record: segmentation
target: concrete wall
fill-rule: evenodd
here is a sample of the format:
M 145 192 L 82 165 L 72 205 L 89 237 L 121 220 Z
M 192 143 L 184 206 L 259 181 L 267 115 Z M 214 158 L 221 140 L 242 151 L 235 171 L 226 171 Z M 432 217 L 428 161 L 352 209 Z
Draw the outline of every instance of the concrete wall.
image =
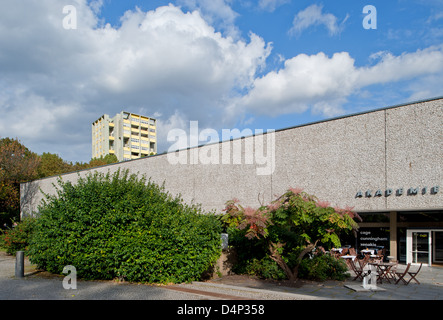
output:
M 254 156 L 252 164 L 246 161 L 245 147 L 261 137 L 252 137 L 205 146 L 107 166 L 94 169 L 101 172 L 114 171 L 120 168 L 145 175 L 158 183 L 165 182 L 166 189 L 173 194 L 181 194 L 185 201 L 201 203 L 206 210 L 214 209 L 220 212 L 226 201 L 236 197 L 245 205 L 256 207 L 260 205 L 258 198 L 267 202 L 291 187 L 301 187 L 308 192 L 341 207 L 350 206 L 359 212 L 434 209 L 443 209 L 443 98 L 383 109 L 282 130 L 262 136 L 265 148 L 275 146 L 275 169 L 269 175 L 257 175 L 257 168 L 265 167 Z M 21 199 L 22 213 L 26 214 L 35 210 L 42 197 L 39 189 L 46 193 L 53 193 L 56 176 L 21 185 Z M 190 158 L 192 153 L 213 154 L 217 148 L 220 155 L 219 164 L 192 164 Z M 233 164 L 234 144 L 243 144 L 241 164 Z M 185 155 L 189 158 L 186 164 L 171 164 L 168 157 Z M 62 175 L 63 180 L 76 181 L 78 173 Z M 226 156 L 226 149 L 231 151 L 229 164 L 224 164 L 221 155 Z M 410 187 L 420 190 L 414 195 L 407 195 Z M 384 195 L 387 189 L 393 189 L 391 196 Z M 402 188 L 405 192 L 397 196 L 396 191 Z M 364 196 L 367 190 L 371 191 L 371 197 Z M 377 190 L 382 192 L 382 196 L 374 196 Z M 356 197 L 358 191 L 362 191 L 363 197 Z M 89 171 L 81 171 L 79 175 L 85 175 Z

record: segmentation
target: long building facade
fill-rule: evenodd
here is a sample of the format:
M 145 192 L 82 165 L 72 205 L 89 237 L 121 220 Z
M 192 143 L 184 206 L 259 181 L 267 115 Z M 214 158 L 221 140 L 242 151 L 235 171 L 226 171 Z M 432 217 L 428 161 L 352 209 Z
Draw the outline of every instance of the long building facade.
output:
M 103 172 L 127 169 L 134 173 L 143 174 L 160 184 L 164 182 L 167 190 L 173 194 L 181 194 L 186 202 L 200 203 L 204 209 L 221 213 L 226 201 L 237 197 L 243 205 L 256 207 L 260 205 L 259 201 L 269 202 L 291 187 L 299 187 L 334 206 L 351 207 L 363 218 L 357 238 L 343 240 L 360 249 L 368 247 L 385 247 L 388 255 L 401 262 L 443 264 L 443 97 L 388 107 L 366 112 L 251 136 L 197 147 L 63 175 L 62 179 L 74 181 L 92 170 Z M 23 215 L 35 213 L 42 198 L 41 191 L 51 194 L 55 192 L 53 185 L 57 176 L 21 184 L 21 209 Z

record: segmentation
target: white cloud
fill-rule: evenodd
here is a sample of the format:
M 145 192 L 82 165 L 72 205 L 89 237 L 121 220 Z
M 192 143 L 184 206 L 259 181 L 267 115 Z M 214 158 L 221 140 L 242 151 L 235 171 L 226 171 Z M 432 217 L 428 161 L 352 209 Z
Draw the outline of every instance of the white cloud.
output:
M 264 10 L 272 12 L 278 7 L 282 5 L 290 2 L 292 0 L 260 0 L 259 3 L 259 8 L 260 8 Z
M 373 84 L 391 82 L 410 79 L 422 75 L 432 74 L 443 70 L 443 46 L 434 46 L 411 53 L 404 53 L 398 56 L 395 56 L 388 52 L 379 52 L 371 56 L 380 59 L 378 63 L 371 67 L 363 67 L 358 70 L 359 75 L 358 82 L 360 86 L 365 86 Z
M 95 14 L 100 13 L 101 10 L 104 4 L 103 0 L 92 0 L 89 2 L 89 6 Z
M 290 35 L 299 35 L 305 30 L 313 26 L 323 25 L 328 31 L 330 35 L 335 35 L 341 31 L 342 25 L 349 17 L 348 15 L 340 25 L 338 23 L 338 18 L 330 13 L 322 13 L 323 7 L 315 4 L 314 4 L 301 11 L 296 14 L 293 20 L 293 25 L 289 32 Z
M 96 0 L 92 9 L 85 0 L 70 1 L 77 8 L 78 30 L 65 30 L 62 23 L 64 16 L 62 10 L 66 2 L 61 0 L 43 0 L 37 1 L 7 1 L 0 12 L 0 136 L 17 137 L 33 151 L 59 153 L 64 159 L 72 161 L 88 161 L 91 157 L 90 141 L 91 123 L 104 113 L 112 115 L 123 110 L 156 116 L 159 122 L 160 151 L 167 150 L 166 138 L 168 130 L 174 128 L 187 129 L 190 120 L 198 120 L 201 128 L 211 127 L 215 129 L 235 125 L 237 120 L 247 116 L 246 122 L 260 114 L 277 115 L 308 111 L 328 116 L 341 113 L 344 103 L 353 95 L 372 85 L 378 85 L 414 79 L 415 83 L 407 83 L 404 88 L 413 98 L 439 92 L 443 69 L 443 46 L 433 47 L 399 55 L 383 52 L 374 54 L 370 65 L 358 67 L 349 53 L 343 52 L 328 56 L 322 52 L 311 55 L 301 54 L 285 60 L 282 68 L 257 77 L 258 72 L 262 71 L 272 47 L 252 32 L 247 40 L 220 33 L 201 14 L 211 13 L 218 22 L 227 21 L 234 27 L 235 14 L 229 6 L 229 1 L 215 1 L 212 8 L 209 1 L 189 0 L 189 4 L 203 9 L 186 12 L 172 5 L 145 12 L 139 10 L 129 11 L 122 18 L 120 28 L 105 25 L 95 16 L 104 2 Z M 320 20 L 306 18 L 304 24 L 308 28 L 313 22 L 326 25 L 331 31 L 340 26 L 331 17 L 328 25 L 320 7 Z M 216 13 L 217 6 L 227 11 Z
M 443 19 L 443 11 L 441 11 L 436 13 L 435 13 L 430 16 L 427 21 L 428 24 L 431 24 L 438 20 Z
M 53 144 L 51 150 L 36 149 L 39 153 L 44 151 L 60 153 L 65 159 L 88 161 L 90 157 L 90 147 L 85 148 L 81 154 L 72 154 L 72 145 L 83 142 L 90 143 L 91 123 L 105 112 L 112 115 L 123 110 L 138 112 L 142 110 L 148 115 L 162 113 L 161 121 L 167 124 L 177 123 L 177 117 L 182 116 L 182 121 L 199 120 L 205 126 L 221 127 L 227 103 L 242 90 L 250 87 L 258 70 L 263 66 L 271 49 L 258 35 L 252 34 L 248 40 L 233 39 L 217 32 L 195 11 L 186 13 L 171 4 L 146 13 L 139 10 L 126 12 L 118 29 L 109 25 L 101 26 L 91 7 L 86 5 L 86 0 L 78 0 L 71 3 L 77 8 L 77 30 L 64 30 L 62 22 L 64 1 L 44 0 L 38 2 L 29 1 L 12 3 L 3 7 L 0 13 L 0 113 L 0 136 L 18 137 L 29 147 Z M 99 10 L 101 1 L 97 1 L 97 6 L 93 10 Z
M 327 114 L 334 113 L 335 109 L 330 105 L 334 101 L 340 101 L 351 92 L 352 86 L 355 82 L 354 61 L 347 53 L 335 53 L 332 58 L 327 57 L 323 52 L 312 56 L 301 54 L 291 59 L 286 60 L 283 68 L 277 72 L 273 71 L 258 79 L 254 83 L 254 88 L 242 99 L 241 104 L 260 113 L 278 115 L 288 113 L 300 113 L 306 111 L 310 105 L 316 105 L 315 109 L 318 109 L 320 104 L 327 100 L 329 105 Z
M 166 142 L 168 137 L 168 133 L 174 130 L 182 130 L 189 133 L 189 120 L 186 115 L 182 114 L 179 110 L 175 110 L 175 111 L 168 119 L 164 119 L 161 115 L 157 118 L 157 127 L 162 129 L 158 133 L 157 139 L 160 141 Z M 182 144 L 175 143 L 179 147 L 176 149 L 183 149 L 188 147 L 188 140 L 184 141 L 182 139 L 178 142 L 182 142 Z M 161 150 L 166 151 L 167 149 Z M 166 143 L 164 147 L 166 148 Z
M 378 59 L 373 66 L 363 67 L 356 67 L 353 59 L 347 52 L 335 53 L 331 58 L 322 53 L 311 55 L 301 54 L 285 61 L 284 67 L 278 71 L 273 71 L 255 80 L 253 88 L 243 97 L 237 101 L 236 107 L 245 109 L 253 113 L 259 113 L 274 116 L 285 114 L 305 112 L 309 107 L 312 112 L 330 116 L 342 113 L 342 106 L 351 95 L 368 86 L 408 80 L 418 78 L 419 85 L 409 87 L 412 96 L 422 96 L 430 91 L 429 83 L 434 83 L 431 91 L 441 95 L 435 85 L 435 78 L 431 75 L 441 75 L 443 71 L 443 45 L 396 56 L 389 53 L 383 52 L 372 55 L 372 59 Z
M 180 0 L 177 2 L 184 7 L 188 9 L 193 11 L 198 10 L 205 19 L 210 25 L 215 25 L 218 29 L 222 30 L 226 35 L 238 38 L 240 33 L 238 29 L 235 25 L 235 21 L 239 14 L 232 10 L 230 3 L 233 1 L 231 0 Z

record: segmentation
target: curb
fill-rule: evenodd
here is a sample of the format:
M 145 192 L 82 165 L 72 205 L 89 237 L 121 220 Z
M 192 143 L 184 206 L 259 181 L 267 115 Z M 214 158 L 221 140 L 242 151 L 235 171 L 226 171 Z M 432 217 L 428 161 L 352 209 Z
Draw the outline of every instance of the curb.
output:
M 314 296 L 295 293 L 284 292 L 276 290 L 261 289 L 238 286 L 222 284 L 211 283 L 205 282 L 193 282 L 190 284 L 180 284 L 179 287 L 189 287 L 197 290 L 213 292 L 221 292 L 228 295 L 233 296 L 240 296 L 245 299 L 249 299 L 243 295 L 249 293 L 253 298 L 250 299 L 260 299 L 260 297 L 254 297 L 254 296 L 259 295 L 273 296 L 271 299 L 278 300 L 328 300 L 325 298 Z M 268 297 L 263 297 L 267 300 L 271 298 Z M 228 291 L 229 293 L 225 292 Z

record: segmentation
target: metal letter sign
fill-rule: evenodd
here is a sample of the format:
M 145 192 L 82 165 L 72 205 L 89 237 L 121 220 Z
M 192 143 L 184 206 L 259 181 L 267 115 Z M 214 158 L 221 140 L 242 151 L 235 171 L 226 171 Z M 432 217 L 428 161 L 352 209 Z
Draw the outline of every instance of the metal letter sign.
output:
M 392 195 L 394 191 L 392 188 L 387 188 L 384 192 L 380 189 L 376 189 L 378 190 L 373 195 L 371 190 L 367 190 L 364 194 L 362 190 L 358 190 L 355 196 L 355 198 L 364 198 L 362 197 L 370 198 L 374 196 L 375 197 L 381 197 L 383 196 L 388 197 Z M 406 195 L 411 196 L 415 196 L 419 194 L 423 195 L 428 194 L 428 187 L 424 186 L 426 187 L 410 187 L 407 191 Z M 430 190 L 429 194 L 433 195 L 437 194 L 439 191 L 439 186 L 433 186 Z M 397 188 L 395 193 L 396 197 L 401 196 L 404 194 L 404 188 Z

